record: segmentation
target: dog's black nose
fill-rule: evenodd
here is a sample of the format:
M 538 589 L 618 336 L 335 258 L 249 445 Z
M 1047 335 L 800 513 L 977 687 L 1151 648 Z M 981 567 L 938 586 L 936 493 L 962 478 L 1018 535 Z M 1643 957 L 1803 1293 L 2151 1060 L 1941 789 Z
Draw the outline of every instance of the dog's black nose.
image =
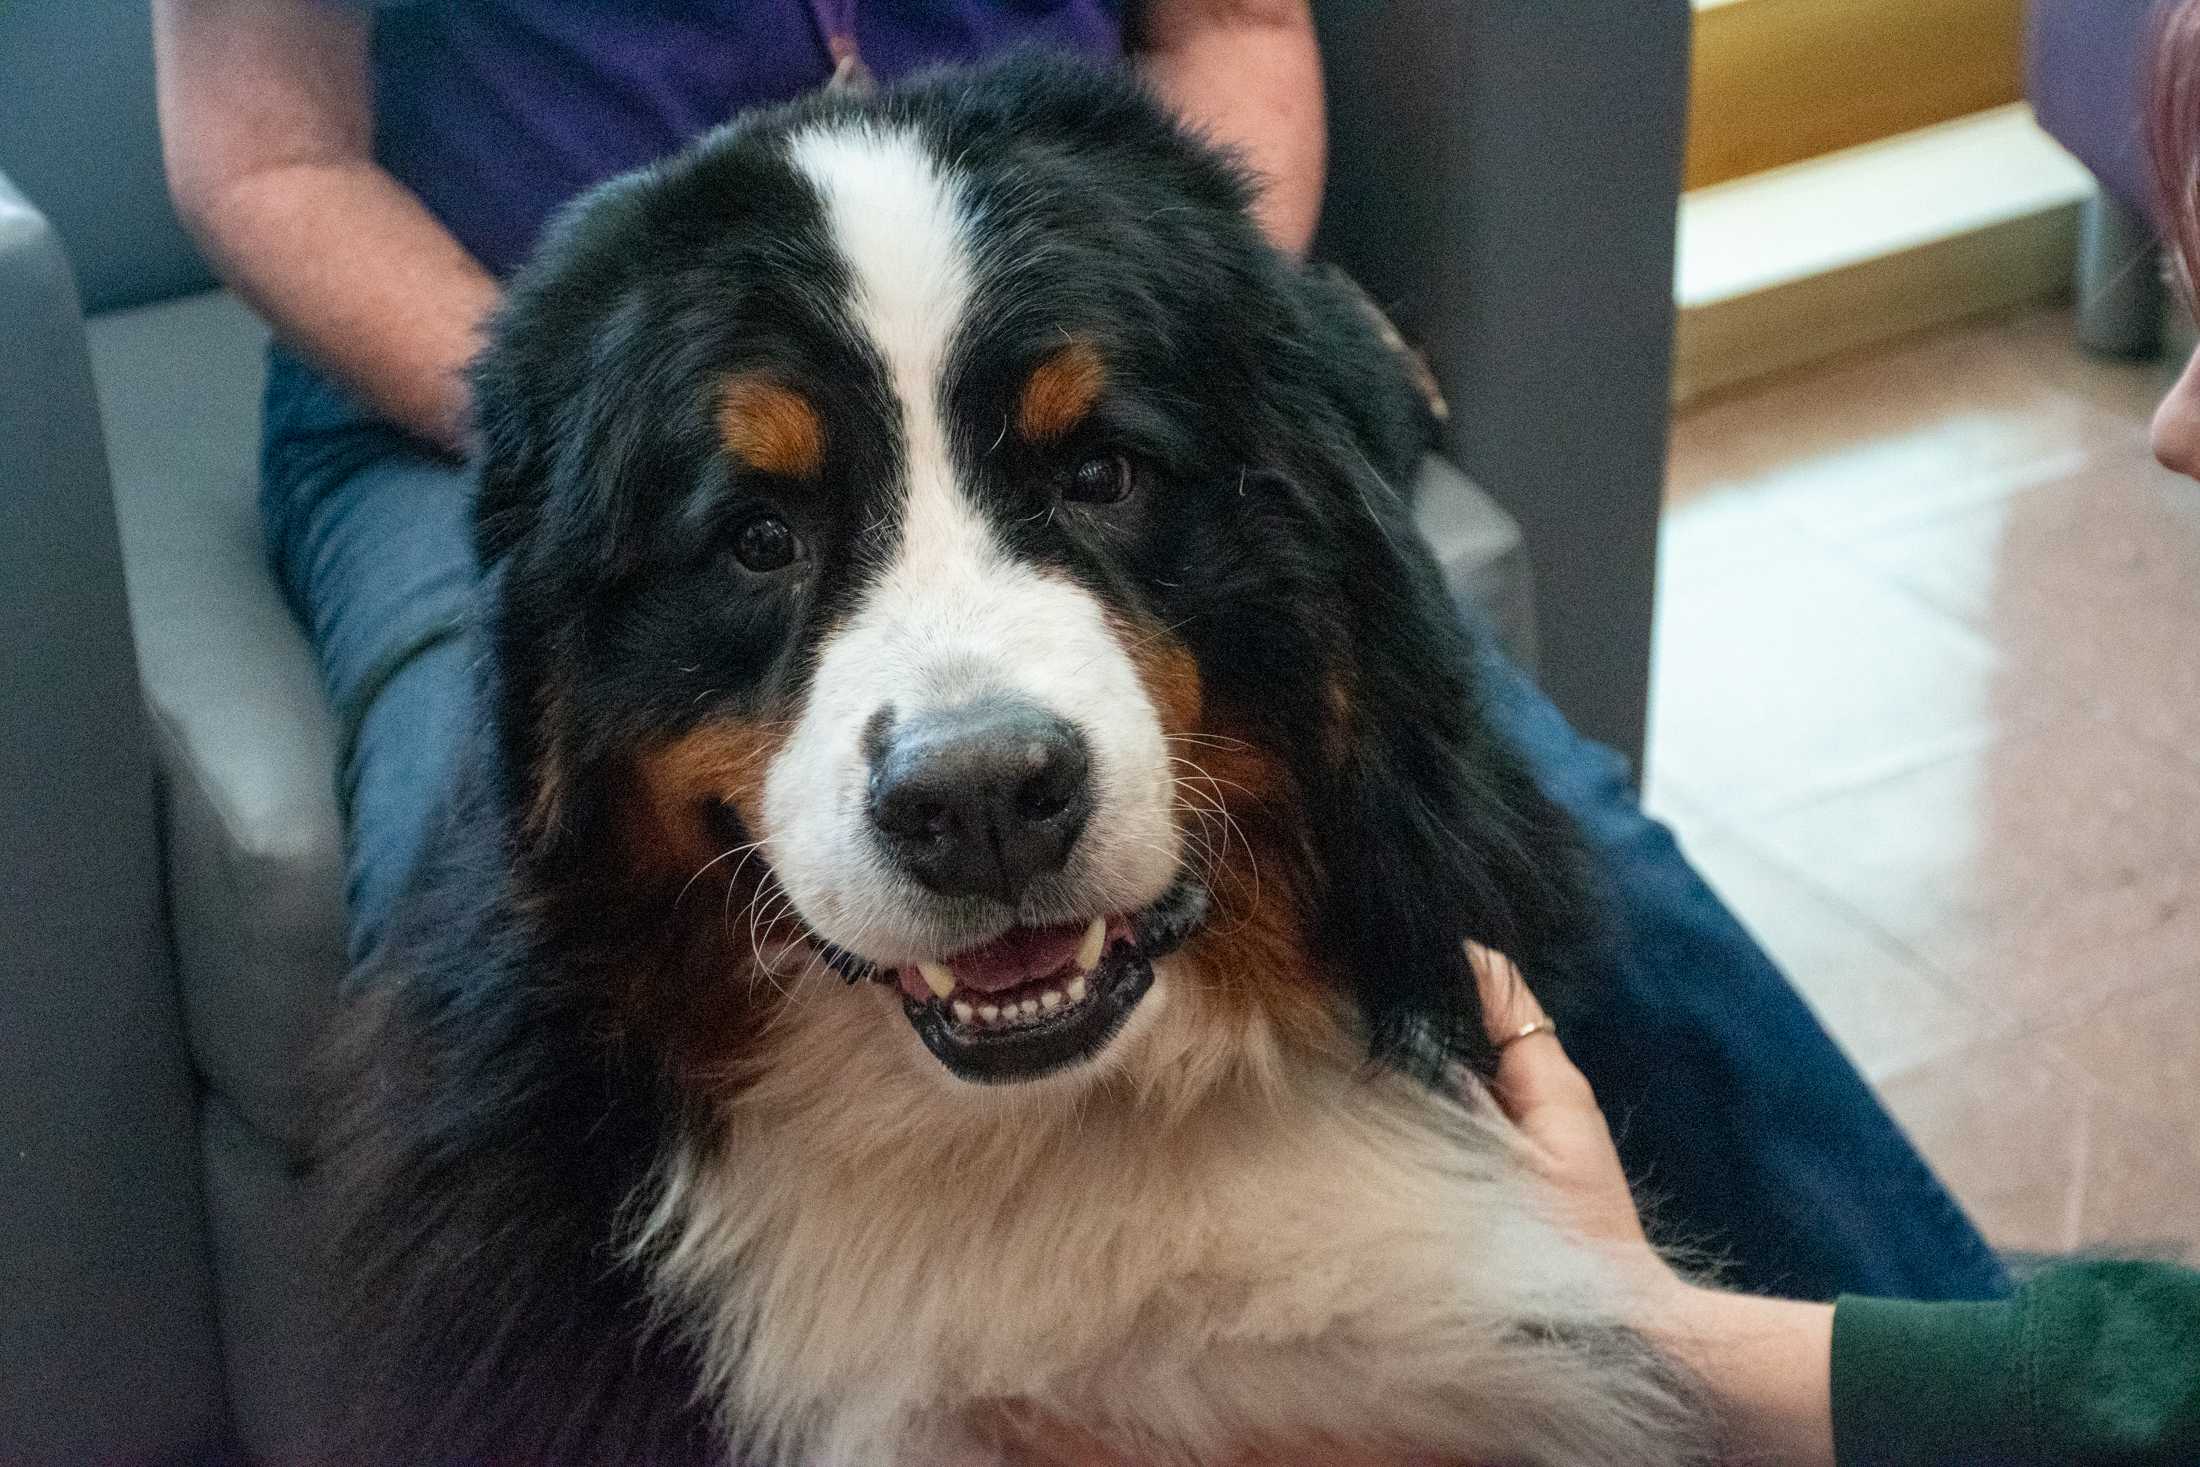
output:
M 942 895 L 987 895 L 1014 904 L 1034 878 L 1062 868 L 1091 811 L 1090 757 L 1085 741 L 1073 725 L 1028 704 L 1002 699 L 987 699 L 881 726 L 876 720 L 867 743 L 871 753 L 870 816 L 889 852 L 918 882 Z

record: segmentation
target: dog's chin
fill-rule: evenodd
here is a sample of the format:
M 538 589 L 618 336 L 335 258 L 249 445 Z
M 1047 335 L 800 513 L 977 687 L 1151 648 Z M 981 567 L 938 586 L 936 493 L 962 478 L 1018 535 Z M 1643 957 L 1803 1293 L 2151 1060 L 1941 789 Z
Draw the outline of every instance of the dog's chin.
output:
M 867 980 L 896 988 L 903 1013 L 926 1049 L 953 1077 L 972 1084 L 1001 1085 L 1039 1080 L 1094 1061 L 1117 1037 L 1153 987 L 1155 963 L 1182 945 L 1202 924 L 1209 904 L 1205 887 L 1186 873 L 1158 899 L 1139 910 L 1044 928 L 1013 928 L 980 945 L 935 960 L 889 968 L 820 941 L 815 943 L 826 965 L 852 982 Z

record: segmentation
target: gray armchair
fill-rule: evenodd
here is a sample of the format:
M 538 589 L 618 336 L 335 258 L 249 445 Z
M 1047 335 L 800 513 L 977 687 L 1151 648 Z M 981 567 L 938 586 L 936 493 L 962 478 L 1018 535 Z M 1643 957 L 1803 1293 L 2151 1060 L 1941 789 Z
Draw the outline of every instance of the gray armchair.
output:
M 231 1448 L 262 1462 L 311 1460 L 342 1370 L 319 1355 L 327 1331 L 299 1200 L 299 1082 L 341 964 L 341 850 L 330 726 L 307 649 L 264 566 L 251 486 L 264 329 L 209 281 L 170 217 L 159 177 L 143 0 L 18 0 L 0 11 L 0 478 L 0 771 L 0 1218 L 0 1460 L 41 1463 L 201 1460 Z M 1324 245 L 1429 348 L 1454 409 L 1450 454 L 1504 509 L 1433 459 L 1421 485 L 1421 518 L 1459 597 L 1492 620 L 1582 728 L 1634 755 L 1643 725 L 1654 537 L 1665 437 L 1672 236 L 1684 102 L 1687 0 L 1334 0 L 1322 7 L 1334 122 L 1333 182 Z

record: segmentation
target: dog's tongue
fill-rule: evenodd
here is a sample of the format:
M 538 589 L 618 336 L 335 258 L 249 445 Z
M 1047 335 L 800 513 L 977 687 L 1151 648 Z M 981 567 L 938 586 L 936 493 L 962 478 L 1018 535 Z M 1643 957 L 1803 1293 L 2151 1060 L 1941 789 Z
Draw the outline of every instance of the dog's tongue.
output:
M 1044 927 L 1018 927 L 985 944 L 951 956 L 947 961 L 960 985 L 983 992 L 998 992 L 1050 975 L 1072 962 L 1086 929 L 1084 922 Z

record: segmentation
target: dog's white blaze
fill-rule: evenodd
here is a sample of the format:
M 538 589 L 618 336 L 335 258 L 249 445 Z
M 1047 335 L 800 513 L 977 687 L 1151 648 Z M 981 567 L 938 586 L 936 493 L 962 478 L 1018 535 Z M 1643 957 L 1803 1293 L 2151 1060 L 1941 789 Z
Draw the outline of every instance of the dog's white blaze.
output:
M 1097 913 L 1143 906 L 1165 891 L 1178 859 L 1167 751 L 1152 704 L 1098 602 L 1086 591 L 1007 557 L 960 483 L 943 393 L 949 355 L 969 313 L 974 265 L 971 218 L 957 182 L 913 133 L 855 124 L 826 124 L 793 138 L 789 158 L 818 191 L 837 249 L 849 268 L 851 317 L 882 359 L 902 419 L 904 483 L 897 548 L 850 618 L 823 646 L 803 715 L 766 779 L 764 842 L 776 871 L 808 923 L 827 939 L 879 961 L 895 963 L 940 956 L 942 936 L 920 891 L 890 868 L 870 836 L 862 732 L 874 712 L 890 703 L 901 718 L 989 694 L 1018 694 L 1080 727 L 1093 754 L 1094 812 L 1065 873 Z
M 955 331 L 966 318 L 971 292 L 971 251 L 960 193 L 913 133 L 862 125 L 821 125 L 790 140 L 790 160 L 820 194 L 836 248 L 849 269 L 854 317 L 887 368 L 889 383 L 901 406 L 913 511 L 935 498 L 919 491 L 938 485 L 952 497 L 953 474 L 941 401 L 942 374 Z

